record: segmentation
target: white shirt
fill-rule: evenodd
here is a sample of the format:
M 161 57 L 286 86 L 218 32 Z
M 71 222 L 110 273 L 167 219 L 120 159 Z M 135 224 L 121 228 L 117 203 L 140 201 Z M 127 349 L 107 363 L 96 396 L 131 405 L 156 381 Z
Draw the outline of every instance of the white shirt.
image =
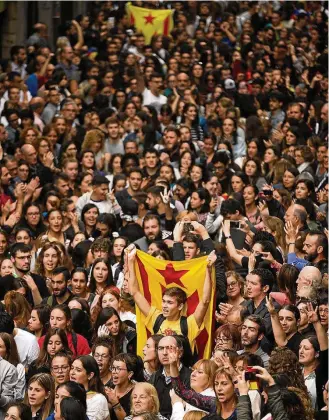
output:
M 89 399 L 87 395 L 87 409 L 86 413 L 89 419 L 92 420 L 103 420 L 108 419 L 110 414 L 109 411 L 107 399 L 106 400 L 105 396 L 99 393 L 97 393 L 92 396 Z
M 32 362 L 38 358 L 40 351 L 39 345 L 36 337 L 30 333 L 19 328 L 15 328 L 15 333 L 14 337 L 17 347 L 21 363 L 25 368 L 32 363 Z
M 167 102 L 167 97 L 161 94 L 158 96 L 153 95 L 149 89 L 145 89 L 143 93 L 143 105 L 150 105 L 154 107 L 157 111 L 159 114 L 162 105 L 166 104 Z

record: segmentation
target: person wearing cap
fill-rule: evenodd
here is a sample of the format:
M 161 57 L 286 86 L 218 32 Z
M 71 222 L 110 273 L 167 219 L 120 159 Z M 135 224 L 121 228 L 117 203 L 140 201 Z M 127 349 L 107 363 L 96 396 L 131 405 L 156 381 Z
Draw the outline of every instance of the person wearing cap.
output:
M 84 194 L 78 199 L 76 208 L 79 216 L 81 218 L 82 209 L 86 204 L 90 203 L 96 205 L 101 213 L 111 213 L 120 214 L 121 208 L 115 198 L 114 194 L 109 192 L 109 183 L 108 179 L 104 176 L 100 175 L 96 175 L 93 179 L 92 184 L 92 191 Z

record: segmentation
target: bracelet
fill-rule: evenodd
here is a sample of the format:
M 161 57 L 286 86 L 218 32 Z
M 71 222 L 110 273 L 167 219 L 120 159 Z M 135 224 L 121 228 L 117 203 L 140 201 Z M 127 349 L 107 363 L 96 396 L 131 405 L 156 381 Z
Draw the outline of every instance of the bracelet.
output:
M 120 402 L 116 403 L 116 404 L 112 406 L 112 409 L 114 409 L 120 406 L 121 406 Z
M 295 245 L 295 242 L 290 242 L 292 243 L 288 243 L 288 245 Z
M 231 235 L 227 236 L 225 236 L 226 239 L 230 239 L 231 237 Z

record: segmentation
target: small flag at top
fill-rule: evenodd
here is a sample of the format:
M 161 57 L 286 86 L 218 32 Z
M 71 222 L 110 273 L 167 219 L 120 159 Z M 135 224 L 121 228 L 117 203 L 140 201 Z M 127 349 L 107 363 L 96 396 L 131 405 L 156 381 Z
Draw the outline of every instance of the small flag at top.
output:
M 168 36 L 174 27 L 173 22 L 173 10 L 158 10 L 138 7 L 133 5 L 129 2 L 126 6 L 131 25 L 135 26 L 136 29 L 144 34 L 146 44 L 150 44 L 152 36 L 156 34 L 160 34 Z

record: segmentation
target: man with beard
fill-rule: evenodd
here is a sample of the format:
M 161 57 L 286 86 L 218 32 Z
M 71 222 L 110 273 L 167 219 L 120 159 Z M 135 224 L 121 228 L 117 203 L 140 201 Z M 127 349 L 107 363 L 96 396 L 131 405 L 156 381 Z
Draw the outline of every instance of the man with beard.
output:
M 13 277 L 19 277 L 23 279 L 26 283 L 29 289 L 26 296 L 28 302 L 34 306 L 41 303 L 42 298 L 48 297 L 49 295 L 45 280 L 42 276 L 34 273 L 30 273 L 30 268 L 32 256 L 31 255 L 31 247 L 23 243 L 16 243 L 11 250 L 11 260 L 14 266 L 15 273 L 14 273 Z M 11 290 L 10 286 L 7 290 Z
M 153 214 L 147 214 L 144 219 L 143 222 L 144 236 L 136 241 L 134 242 L 141 251 L 147 252 L 148 250 L 149 244 L 153 241 L 157 240 L 162 241 L 162 236 L 160 226 L 160 220 L 158 216 Z
M 250 315 L 244 319 L 241 329 L 241 342 L 243 346 L 243 350 L 238 351 L 238 354 L 245 354 L 243 353 L 255 354 L 261 357 L 265 368 L 268 368 L 269 362 L 269 355 L 263 351 L 260 345 L 261 341 L 264 337 L 265 331 L 265 326 L 261 317 L 257 315 Z
M 47 305 L 51 307 L 54 307 L 61 304 L 68 304 L 70 300 L 72 300 L 73 296 L 72 292 L 68 288 L 68 282 L 71 278 L 69 270 L 66 267 L 60 266 L 53 270 L 53 275 L 50 282 L 52 290 L 52 296 L 45 299 L 43 299 L 42 303 Z
M 324 233 L 320 231 L 313 231 L 308 233 L 305 239 L 303 246 L 303 250 L 305 254 L 305 258 L 297 258 L 295 251 L 295 243 L 297 238 L 298 232 L 291 225 L 287 224 L 286 226 L 287 232 L 287 239 L 289 247 L 288 260 L 287 259 L 288 264 L 293 264 L 300 270 L 304 267 L 308 265 L 312 265 L 318 268 L 323 272 L 322 267 L 327 267 L 328 243 L 327 239 Z
M 319 269 L 313 266 L 305 266 L 300 272 L 297 281 L 296 280 L 297 286 L 297 296 L 301 298 L 301 297 L 312 298 L 316 296 L 317 291 L 321 285 L 322 277 L 321 273 Z

